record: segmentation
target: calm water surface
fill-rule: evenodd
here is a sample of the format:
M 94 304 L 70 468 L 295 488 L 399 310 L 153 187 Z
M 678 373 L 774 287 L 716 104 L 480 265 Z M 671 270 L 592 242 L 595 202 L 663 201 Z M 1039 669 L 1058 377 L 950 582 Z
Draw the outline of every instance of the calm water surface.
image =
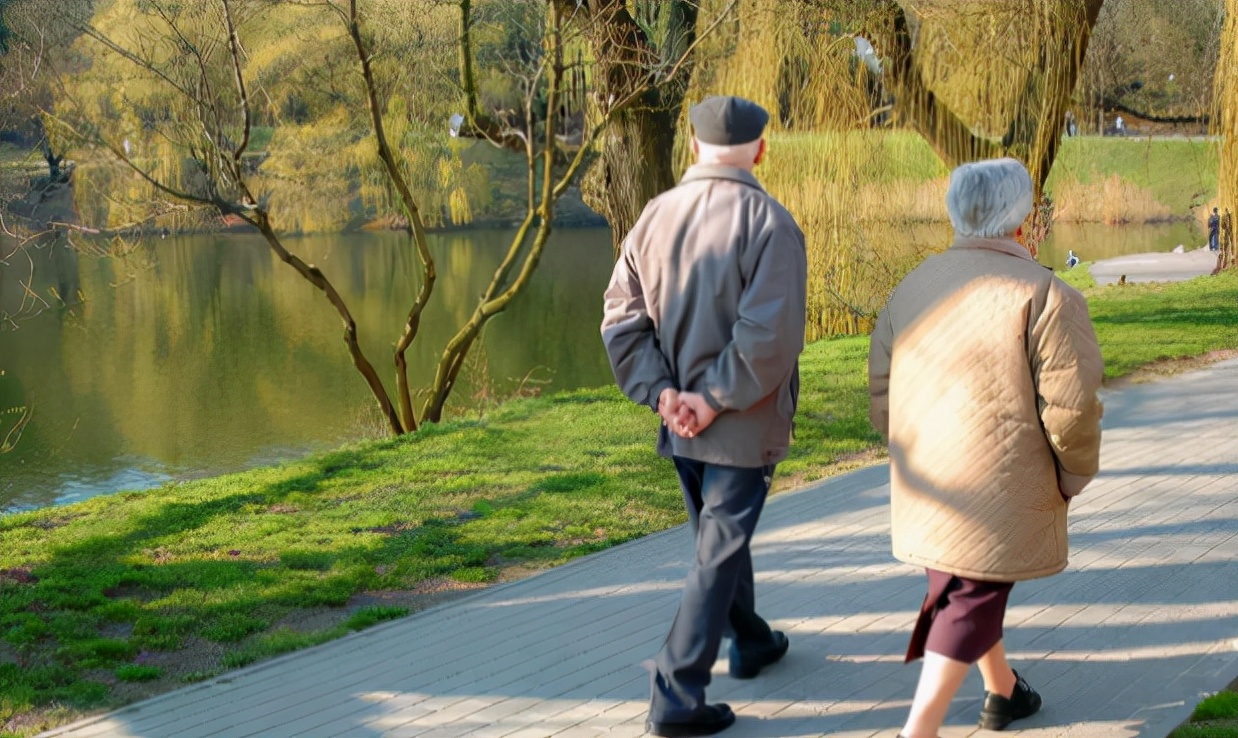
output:
M 0 511 L 59 504 L 125 489 L 149 488 L 162 482 L 251 467 L 383 432 L 373 401 L 342 345 L 340 323 L 324 299 L 274 258 L 258 237 L 231 234 L 163 239 L 144 244 L 121 258 L 84 255 L 62 247 L 34 250 L 34 293 L 81 296 L 66 308 L 29 309 L 21 319 L 0 328 L 0 409 L 29 404 L 33 417 L 14 452 L 0 456 Z M 602 294 L 612 266 L 608 230 L 556 231 L 530 287 L 489 328 L 449 406 L 457 413 L 472 412 L 489 398 L 509 395 L 522 383 L 549 392 L 612 382 L 598 334 Z M 355 313 L 366 354 L 391 385 L 390 354 L 417 286 L 415 257 L 403 235 L 392 233 L 307 237 L 290 241 L 295 250 L 328 273 Z M 419 339 L 409 351 L 414 385 L 425 385 L 451 328 L 466 320 L 512 233 L 480 230 L 431 236 L 441 275 Z M 1058 225 L 1040 254 L 1041 262 L 1063 269 L 1068 248 L 1086 260 L 1199 245 L 1201 234 L 1190 224 L 1126 227 Z M 0 266 L 0 310 L 13 314 L 26 302 L 21 284 L 30 267 L 20 257 Z M 949 228 L 915 230 L 934 249 L 949 244 Z
M 381 418 L 341 339 L 341 322 L 323 297 L 276 259 L 258 237 L 232 234 L 159 239 L 122 258 L 88 257 L 59 246 L 35 250 L 35 293 L 82 296 L 72 307 L 28 314 L 0 330 L 0 409 L 29 404 L 33 417 L 14 452 L 0 456 L 0 511 L 68 502 L 99 494 L 262 464 L 382 431 Z M 600 342 L 601 297 L 612 265 L 609 230 L 556 231 L 529 287 L 501 314 L 492 320 L 449 404 L 458 412 L 523 385 L 551 392 L 613 381 Z M 415 256 L 400 233 L 308 237 L 291 240 L 289 246 L 326 272 L 351 307 L 365 351 L 390 388 L 394 386 L 391 352 L 418 286 Z M 454 328 L 466 320 L 509 242 L 510 231 L 478 231 L 430 236 L 440 275 L 418 339 L 408 352 L 413 387 L 429 384 L 438 355 Z M 3 310 L 12 314 L 22 302 L 18 280 L 30 271 L 24 259 L 9 261 L 0 289 Z

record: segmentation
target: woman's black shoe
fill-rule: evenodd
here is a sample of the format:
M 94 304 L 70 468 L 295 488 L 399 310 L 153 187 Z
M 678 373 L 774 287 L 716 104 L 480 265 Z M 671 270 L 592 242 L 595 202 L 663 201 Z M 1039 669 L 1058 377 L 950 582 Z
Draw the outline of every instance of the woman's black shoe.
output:
M 1015 671 L 1016 684 L 1010 698 L 995 694 L 986 691 L 979 722 L 981 728 L 998 731 L 1003 730 L 1013 721 L 1028 717 L 1040 710 L 1042 703 L 1041 696 Z

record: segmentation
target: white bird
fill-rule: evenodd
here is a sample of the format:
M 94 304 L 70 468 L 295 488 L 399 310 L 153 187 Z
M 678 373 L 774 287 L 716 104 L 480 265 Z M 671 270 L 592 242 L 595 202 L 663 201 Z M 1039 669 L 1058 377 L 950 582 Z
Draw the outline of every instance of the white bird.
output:
M 449 120 L 449 133 L 451 137 L 458 137 L 462 126 L 465 120 L 464 116 L 458 113 L 454 113 Z
M 868 68 L 871 73 L 876 76 L 881 76 L 881 64 L 880 60 L 877 56 L 874 48 L 868 40 L 861 36 L 854 37 L 855 49 L 855 53 Z
M 126 156 L 129 156 L 131 152 L 131 145 L 129 139 L 125 138 L 123 141 L 123 149 Z
M 1073 250 L 1068 250 L 1068 255 L 1066 263 L 1068 269 L 1072 269 L 1080 263 L 1080 260 Z

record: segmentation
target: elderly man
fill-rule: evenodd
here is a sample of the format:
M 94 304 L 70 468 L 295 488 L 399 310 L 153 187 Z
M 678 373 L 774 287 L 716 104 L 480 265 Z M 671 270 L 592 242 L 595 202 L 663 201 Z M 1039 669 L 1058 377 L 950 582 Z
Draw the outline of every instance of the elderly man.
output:
M 982 728 L 999 730 L 1038 711 L 1042 699 L 1007 663 L 1002 641 L 1002 623 L 1012 583 L 1059 573 L 1067 564 L 1067 506 L 1097 472 L 1100 440 L 1102 362 L 1084 297 L 1034 260 L 1028 250 L 1012 238 L 1032 209 L 1032 183 L 1025 167 L 1011 158 L 963 165 L 952 173 L 946 201 L 957 240 L 944 253 L 928 258 L 900 282 L 880 315 L 871 342 L 869 364 L 872 423 L 889 440 L 893 552 L 898 559 L 927 569 L 929 586 L 906 658 L 925 660 L 903 738 L 934 738 L 971 664 L 979 664 L 986 692 L 979 723 Z
M 658 453 L 674 459 L 695 540 L 695 556 L 676 616 L 653 668 L 648 731 L 659 736 L 709 735 L 730 726 L 736 717 L 726 704 L 706 704 L 704 692 L 725 631 L 731 635 L 729 671 L 735 678 L 751 678 L 784 655 L 789 641 L 756 613 L 750 543 L 777 463 L 786 457 L 798 390 L 798 357 L 803 347 L 807 266 L 804 236 L 788 211 L 764 191 L 751 172 L 767 150 L 762 134 L 769 115 L 757 104 L 735 97 L 711 97 L 690 109 L 696 160 L 676 187 L 651 201 L 626 239 L 606 294 L 602 335 L 618 384 L 630 399 L 661 413 Z

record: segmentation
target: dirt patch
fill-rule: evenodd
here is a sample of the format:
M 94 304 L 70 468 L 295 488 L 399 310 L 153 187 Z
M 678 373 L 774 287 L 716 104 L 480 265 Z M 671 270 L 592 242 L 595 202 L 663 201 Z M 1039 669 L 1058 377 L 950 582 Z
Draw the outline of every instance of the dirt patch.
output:
M 1225 349 L 1210 352 L 1200 356 L 1161 360 L 1144 366 L 1125 376 L 1106 382 L 1105 387 L 1109 389 L 1121 389 L 1132 385 L 1147 383 L 1193 370 L 1205 368 L 1218 362 L 1238 357 L 1238 349 Z
M 40 518 L 27 523 L 28 526 L 47 531 L 52 530 L 65 525 L 75 519 L 82 517 L 85 514 L 68 514 L 59 516 L 46 518 Z
M 829 478 L 884 462 L 889 457 L 885 447 L 881 446 L 842 456 L 826 466 L 775 478 L 772 489 L 774 493 L 798 489 L 824 480 Z
M 27 567 L 17 567 L 8 569 L 0 569 L 0 584 L 7 581 L 19 584 L 32 584 L 38 582 L 38 578 L 31 573 L 31 569 Z
M 274 623 L 274 628 L 286 628 L 304 633 L 317 632 L 333 628 L 345 622 L 353 613 L 362 608 L 378 606 L 408 608 L 410 615 L 457 599 L 487 587 L 485 583 L 462 583 L 444 577 L 422 581 L 409 590 L 375 590 L 356 594 L 342 607 L 298 608 Z

